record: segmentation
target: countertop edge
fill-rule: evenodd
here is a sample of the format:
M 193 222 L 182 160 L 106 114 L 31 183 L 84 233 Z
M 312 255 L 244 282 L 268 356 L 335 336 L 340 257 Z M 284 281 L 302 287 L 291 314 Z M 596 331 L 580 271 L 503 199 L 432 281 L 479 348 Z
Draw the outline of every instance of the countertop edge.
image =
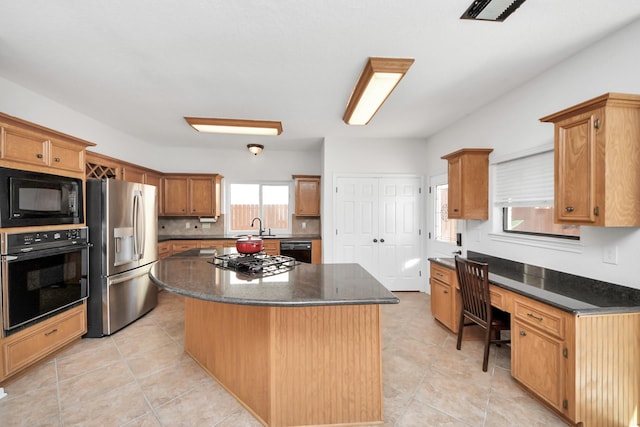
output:
M 355 300 L 300 300 L 294 301 L 272 300 L 222 297 L 204 293 L 188 291 L 178 287 L 171 286 L 161 281 L 153 275 L 153 268 L 151 268 L 148 275 L 150 279 L 157 287 L 176 294 L 191 298 L 207 301 L 240 305 L 255 306 L 286 307 L 301 307 L 324 306 L 359 305 L 398 304 L 400 301 L 398 297 L 392 294 L 394 298 L 362 298 Z M 162 259 L 153 263 L 156 264 L 161 263 Z
M 544 297 L 541 292 L 546 292 L 553 293 L 549 291 L 539 290 L 539 292 L 527 292 L 517 287 L 509 286 L 508 281 L 516 282 L 514 280 L 490 273 L 490 283 L 501 288 L 546 304 L 577 316 L 634 313 L 640 312 L 640 306 L 620 307 L 599 307 L 577 300 L 554 293 L 553 294 L 563 299 L 575 301 L 580 304 L 586 307 L 570 307 L 558 302 Z M 455 266 L 453 263 L 453 258 L 449 259 L 437 258 L 428 258 L 428 260 L 451 270 L 455 271 Z M 521 283 L 522 287 L 528 285 Z

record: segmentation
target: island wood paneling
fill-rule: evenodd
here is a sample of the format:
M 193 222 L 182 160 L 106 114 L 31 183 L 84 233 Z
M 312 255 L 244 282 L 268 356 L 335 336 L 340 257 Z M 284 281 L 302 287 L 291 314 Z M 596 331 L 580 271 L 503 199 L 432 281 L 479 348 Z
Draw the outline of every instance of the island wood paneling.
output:
M 593 426 L 604 427 L 635 426 L 639 425 L 640 409 L 640 312 L 629 314 L 617 314 L 584 316 L 576 318 L 576 384 L 576 420 L 581 421 L 585 427 Z
M 365 425 L 381 423 L 383 418 L 380 307 L 376 305 L 356 305 L 301 307 L 268 307 L 225 304 L 186 298 L 185 311 L 185 347 L 186 351 L 263 423 L 272 426 L 315 425 Z

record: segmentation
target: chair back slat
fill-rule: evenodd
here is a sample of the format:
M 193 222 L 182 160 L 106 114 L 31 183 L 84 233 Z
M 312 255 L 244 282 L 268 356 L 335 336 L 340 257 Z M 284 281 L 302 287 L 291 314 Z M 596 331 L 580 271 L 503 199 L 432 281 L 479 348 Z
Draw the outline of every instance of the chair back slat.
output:
M 488 272 L 488 264 L 473 261 L 457 256 L 455 257 L 456 269 L 456 273 L 459 283 L 462 302 L 462 309 L 467 316 L 485 327 L 491 322 L 491 305 L 489 289 Z

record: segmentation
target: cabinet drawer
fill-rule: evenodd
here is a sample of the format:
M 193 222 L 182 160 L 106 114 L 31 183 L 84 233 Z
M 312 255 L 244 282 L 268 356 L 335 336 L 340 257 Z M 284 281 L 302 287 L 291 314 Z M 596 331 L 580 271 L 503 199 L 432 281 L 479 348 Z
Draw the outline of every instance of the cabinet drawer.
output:
M 441 281 L 447 284 L 451 284 L 452 280 L 452 277 L 455 277 L 455 271 L 443 266 L 436 264 L 432 262 L 431 265 L 431 277 Z
M 190 241 L 188 242 L 172 242 L 171 248 L 172 250 L 172 254 L 176 254 L 182 252 L 192 249 L 201 247 L 198 241 Z
M 507 292 L 494 285 L 490 285 L 490 291 L 491 305 L 499 309 L 507 312 L 511 311 L 509 306 Z
M 44 357 L 86 333 L 86 315 L 85 306 L 83 305 L 65 312 L 8 338 L 2 347 L 4 359 L 3 374 L 8 376 Z
M 513 303 L 514 307 L 513 314 L 516 318 L 533 326 L 542 331 L 560 338 L 564 340 L 565 334 L 565 314 L 561 311 L 542 303 L 528 299 L 518 297 L 514 299 Z

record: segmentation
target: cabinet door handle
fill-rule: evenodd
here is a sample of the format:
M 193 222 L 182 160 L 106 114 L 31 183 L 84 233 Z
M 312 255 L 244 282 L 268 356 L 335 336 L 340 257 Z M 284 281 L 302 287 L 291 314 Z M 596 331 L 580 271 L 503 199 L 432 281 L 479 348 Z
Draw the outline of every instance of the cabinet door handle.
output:
M 59 157 L 56 157 L 55 159 L 54 157 L 54 161 L 59 163 L 61 160 Z
M 44 334 L 45 336 L 49 336 L 57 332 L 59 330 L 56 328 Z
M 523 330 L 519 332 L 520 336 L 525 336 L 527 335 L 526 331 Z
M 39 153 L 37 155 L 36 153 L 36 157 L 39 159 L 42 159 L 43 158 L 43 154 Z
M 594 128 L 596 129 L 600 129 L 601 125 L 600 119 L 598 118 L 597 117 L 594 121 Z
M 572 212 L 574 211 L 574 207 L 570 206 L 569 206 L 564 209 L 568 212 Z
M 543 317 L 538 317 L 536 316 L 531 313 L 527 313 L 527 316 L 539 321 L 542 321 L 543 319 Z
M 453 212 L 458 212 L 458 210 L 459 209 L 455 208 L 454 207 Z

